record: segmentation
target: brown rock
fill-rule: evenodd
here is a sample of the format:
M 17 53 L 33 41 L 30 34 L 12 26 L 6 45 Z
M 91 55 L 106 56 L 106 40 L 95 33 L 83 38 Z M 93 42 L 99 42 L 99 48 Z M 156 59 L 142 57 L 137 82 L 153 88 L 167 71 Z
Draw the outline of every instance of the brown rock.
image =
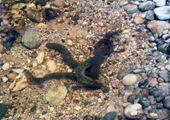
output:
M 73 34 L 68 37 L 72 40 L 76 39 L 76 34 Z
M 160 76 L 157 81 L 160 82 L 164 82 L 164 78 L 163 80 Z
M 154 21 L 150 23 L 146 26 L 151 30 L 151 32 L 154 34 L 159 34 L 163 32 L 165 30 L 169 29 L 170 27 L 170 23 L 169 23 L 165 21 Z
M 11 73 L 7 75 L 9 76 L 7 77 L 11 80 L 9 81 L 12 81 L 16 78 L 17 74 L 15 73 Z
M 136 16 L 134 20 L 135 24 L 141 24 L 145 22 L 145 19 L 141 18 L 143 17 L 138 16 L 137 17 Z
M 3 45 L 0 45 L 0 52 L 4 51 L 3 50 Z
M 157 79 L 158 78 L 152 78 L 151 80 L 150 78 L 149 84 L 153 87 L 157 85 L 158 84 Z

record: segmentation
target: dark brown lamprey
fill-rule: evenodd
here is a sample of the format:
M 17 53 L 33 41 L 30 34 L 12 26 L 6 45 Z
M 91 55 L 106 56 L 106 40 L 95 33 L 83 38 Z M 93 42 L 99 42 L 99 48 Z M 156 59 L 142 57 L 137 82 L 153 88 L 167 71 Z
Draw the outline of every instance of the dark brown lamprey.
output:
M 60 52 L 63 56 L 62 56 L 64 61 L 73 69 L 73 72 L 67 73 L 55 73 L 49 74 L 45 76 L 42 78 L 37 78 L 32 75 L 27 69 L 25 72 L 25 74 L 29 83 L 32 84 L 39 84 L 45 81 L 46 80 L 53 79 L 51 78 L 58 79 L 63 78 L 68 79 L 68 78 L 73 80 L 77 79 L 78 82 L 84 86 L 94 87 L 96 88 L 100 88 L 107 85 L 108 83 L 108 79 L 100 73 L 100 66 L 113 51 L 113 41 L 110 39 L 118 35 L 121 31 L 120 29 L 120 31 L 110 32 L 106 33 L 103 38 L 98 41 L 95 45 L 95 49 L 93 55 L 94 55 L 93 57 L 88 59 L 81 63 L 76 62 L 72 57 L 71 53 L 70 53 L 66 47 L 60 44 L 54 43 L 47 43 L 46 46 L 48 48 L 53 49 Z

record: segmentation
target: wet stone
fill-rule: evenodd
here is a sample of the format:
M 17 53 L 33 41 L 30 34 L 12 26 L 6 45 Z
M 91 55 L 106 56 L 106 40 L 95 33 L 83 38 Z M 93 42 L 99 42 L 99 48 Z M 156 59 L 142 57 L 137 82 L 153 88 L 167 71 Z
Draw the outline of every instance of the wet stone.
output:
M 167 109 L 157 109 L 156 112 L 158 115 L 159 120 L 160 119 L 164 119 L 168 117 L 169 115 L 169 110 Z
M 161 6 L 163 7 L 159 7 L 155 9 L 154 8 L 154 13 L 155 13 L 158 19 L 162 20 L 166 20 L 170 19 L 170 13 L 169 15 L 170 7 L 170 6 Z
M 122 80 L 124 76 L 128 74 L 129 72 L 129 71 L 125 69 L 121 69 L 121 71 L 120 69 L 117 75 L 117 79 Z
M 24 34 L 22 38 L 22 41 L 23 45 L 30 49 L 38 48 L 39 47 L 41 43 L 40 40 L 37 35 L 38 34 L 38 30 L 37 32 L 36 28 L 29 28 L 31 29 L 27 29 Z
M 116 118 L 117 114 L 116 112 L 109 112 L 105 114 L 104 119 L 105 120 L 112 120 Z
M 124 7 L 124 8 L 127 13 L 128 14 L 132 14 L 138 11 L 138 7 L 135 5 L 129 4 L 125 6 Z
M 138 103 L 142 105 L 143 108 L 146 108 L 150 106 L 150 102 L 146 99 L 142 98 L 141 97 Z
M 0 119 L 2 119 L 5 115 L 8 110 L 7 105 L 6 105 L 2 103 L 0 103 Z
M 162 78 L 167 82 L 169 82 L 170 78 L 170 76 L 166 70 L 162 71 L 158 71 L 160 72 L 158 73 L 161 78 Z
M 149 90 L 149 94 L 155 96 L 153 97 L 157 97 L 161 94 L 162 90 L 159 90 L 155 88 L 150 88 Z
M 139 9 L 143 12 L 150 10 L 153 10 L 155 7 L 155 3 L 150 1 L 145 1 L 147 2 L 144 2 L 139 5 Z
M 163 106 L 168 109 L 170 109 L 170 96 L 166 96 L 164 100 L 163 101 Z
M 38 22 L 39 24 L 40 20 L 40 13 L 36 10 L 29 9 L 28 11 L 27 9 L 26 15 L 30 20 L 34 22 Z
M 149 10 L 146 15 L 146 19 L 149 20 L 154 20 L 154 12 L 150 10 Z

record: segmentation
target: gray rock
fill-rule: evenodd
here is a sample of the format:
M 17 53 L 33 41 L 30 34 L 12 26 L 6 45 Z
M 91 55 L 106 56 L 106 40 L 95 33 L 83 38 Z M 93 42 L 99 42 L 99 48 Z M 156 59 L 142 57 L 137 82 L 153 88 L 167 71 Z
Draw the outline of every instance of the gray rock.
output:
M 161 20 L 165 20 L 170 19 L 170 6 L 162 6 L 164 7 L 159 7 L 154 9 L 154 13 L 156 14 L 157 18 Z
M 170 96 L 166 96 L 164 100 L 163 99 L 163 103 L 164 107 L 170 109 Z
M 160 83 L 158 89 L 162 91 L 162 94 L 160 95 L 166 96 L 170 94 L 169 91 L 170 93 L 169 89 L 170 85 L 169 83 Z
M 105 120 L 114 120 L 116 118 L 117 114 L 116 112 L 109 112 L 105 114 L 104 119 Z
M 132 14 L 138 11 L 138 9 L 137 5 L 136 5 L 129 4 L 124 7 L 124 8 L 127 13 L 128 14 Z
M 130 71 L 129 71 L 125 69 L 120 69 L 117 75 L 117 79 L 122 80 L 124 76 L 128 74 Z
M 142 105 L 143 108 L 146 108 L 150 106 L 150 102 L 146 99 L 142 98 L 141 97 L 138 103 Z
M 39 38 L 38 37 L 38 30 L 37 32 L 36 28 L 29 28 L 31 29 L 27 29 L 24 34 L 22 38 L 22 41 L 23 45 L 30 49 L 38 48 L 39 47 L 41 43 Z
M 64 6 L 64 0 L 53 0 L 52 3 L 52 5 L 59 7 L 60 7 Z
M 154 20 L 154 12 L 150 10 L 149 10 L 146 15 L 146 19 L 149 20 Z
M 156 111 L 157 115 L 158 113 L 158 118 L 160 119 L 164 119 L 168 117 L 169 115 L 169 110 L 167 109 L 159 109 L 157 110 Z
M 7 105 L 6 105 L 2 103 L 0 103 L 0 119 L 2 119 L 5 115 L 8 110 Z
M 139 9 L 143 12 L 150 10 L 153 10 L 155 7 L 155 3 L 150 1 L 145 1 L 147 2 L 144 2 L 139 5 Z
M 160 72 L 158 73 L 161 78 L 162 78 L 167 82 L 169 82 L 170 78 L 170 76 L 166 70 L 162 71 L 158 71 Z
M 36 10 L 29 9 L 28 11 L 27 9 L 26 15 L 30 20 L 34 22 L 38 22 L 39 24 L 40 20 L 40 13 Z

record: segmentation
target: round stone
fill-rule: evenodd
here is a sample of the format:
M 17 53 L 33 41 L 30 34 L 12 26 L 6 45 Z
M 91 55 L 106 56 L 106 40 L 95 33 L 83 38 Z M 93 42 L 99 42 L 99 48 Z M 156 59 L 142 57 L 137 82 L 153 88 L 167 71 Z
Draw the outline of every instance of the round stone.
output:
M 134 74 L 126 74 L 128 75 L 124 76 L 123 81 L 122 81 L 124 85 L 131 85 L 135 83 L 136 83 L 137 79 L 137 76 Z
M 2 67 L 3 70 L 8 70 L 9 68 L 9 63 L 5 63 Z
M 130 119 L 138 119 L 143 118 L 143 114 L 144 114 L 142 110 L 142 106 L 140 104 L 136 103 L 137 104 L 131 104 L 126 107 L 124 111 L 125 116 Z

